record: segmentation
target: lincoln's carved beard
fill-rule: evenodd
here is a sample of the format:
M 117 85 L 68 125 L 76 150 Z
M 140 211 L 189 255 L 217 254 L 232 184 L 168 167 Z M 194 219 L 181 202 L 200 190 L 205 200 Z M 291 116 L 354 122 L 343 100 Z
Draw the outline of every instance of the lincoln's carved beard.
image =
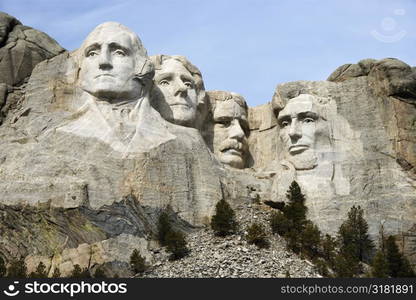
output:
M 314 168 L 317 166 L 318 160 L 316 153 L 311 149 L 310 149 L 299 155 L 292 155 L 287 152 L 286 153 L 285 158 L 294 166 L 296 170 L 309 170 Z
M 327 130 L 328 123 L 324 120 L 321 119 L 316 121 L 317 127 L 315 133 L 315 139 L 312 147 L 305 150 L 301 152 L 290 152 L 287 148 L 284 152 L 284 158 L 288 161 L 294 166 L 296 170 L 310 170 L 316 168 L 323 161 L 330 159 L 328 154 L 332 153 L 329 139 L 328 135 Z

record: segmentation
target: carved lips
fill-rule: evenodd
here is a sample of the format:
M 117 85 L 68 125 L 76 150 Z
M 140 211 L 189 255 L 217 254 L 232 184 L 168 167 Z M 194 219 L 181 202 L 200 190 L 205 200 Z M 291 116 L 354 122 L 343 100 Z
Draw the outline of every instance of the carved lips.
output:
M 105 77 L 116 77 L 114 75 L 107 73 L 103 73 L 105 74 L 100 74 L 94 77 L 94 78 Z
M 169 103 L 169 106 L 183 106 L 189 108 L 190 108 L 190 106 L 186 101 L 184 102 L 175 102 Z
M 310 147 L 307 145 L 293 145 L 289 147 L 289 153 L 292 154 L 297 154 L 302 152 L 308 149 Z
M 243 144 L 239 142 L 230 141 L 226 141 L 222 147 L 220 148 L 220 152 L 235 155 L 237 155 L 241 157 L 243 156 L 244 148 Z

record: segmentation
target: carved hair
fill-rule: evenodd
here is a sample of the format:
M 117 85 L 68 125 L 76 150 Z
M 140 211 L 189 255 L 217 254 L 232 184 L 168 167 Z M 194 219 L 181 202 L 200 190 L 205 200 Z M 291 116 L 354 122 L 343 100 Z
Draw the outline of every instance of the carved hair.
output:
M 215 110 L 217 100 L 218 101 L 227 101 L 232 100 L 234 101 L 247 112 L 248 108 L 247 104 L 245 100 L 242 96 L 238 94 L 233 92 L 221 91 L 208 91 L 207 94 L 210 104 L 210 108 L 212 112 Z
M 198 112 L 201 116 L 197 119 L 204 119 L 206 112 L 206 94 L 201 72 L 198 68 L 189 61 L 186 57 L 178 55 L 163 55 L 159 55 L 151 56 L 150 59 L 156 71 L 157 70 L 161 70 L 164 62 L 171 59 L 175 60 L 179 62 L 189 71 L 193 78 L 195 83 L 195 89 L 197 94 L 198 100 Z
M 199 69 L 190 62 L 186 57 L 178 55 L 165 55 L 161 54 L 163 55 L 159 55 L 151 56 L 150 58 L 156 70 L 161 70 L 164 62 L 171 59 L 175 60 L 181 63 L 191 74 L 195 82 L 196 89 L 198 93 L 205 90 L 204 84 L 202 79 L 202 75 Z

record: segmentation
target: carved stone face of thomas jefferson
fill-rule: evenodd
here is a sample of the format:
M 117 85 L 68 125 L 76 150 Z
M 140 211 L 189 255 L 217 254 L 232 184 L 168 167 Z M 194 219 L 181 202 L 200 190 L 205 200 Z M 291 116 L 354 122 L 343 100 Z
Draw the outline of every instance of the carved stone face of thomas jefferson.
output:
M 248 132 L 247 109 L 245 102 L 242 97 L 236 94 L 228 93 L 230 99 L 222 100 L 216 100 L 213 115 L 214 126 L 213 131 L 213 149 L 215 154 L 219 161 L 234 168 L 238 168 L 241 169 L 245 167 L 248 149 L 247 138 Z
M 318 108 L 318 104 L 312 95 L 303 94 L 290 100 L 278 116 L 278 122 L 280 129 L 280 138 L 283 144 L 286 159 L 292 163 L 297 170 L 307 169 L 311 169 L 315 167 L 317 163 L 317 143 L 319 136 L 324 135 L 324 125 Z
M 79 84 L 81 88 L 98 98 L 110 100 L 129 100 L 136 99 L 141 95 L 143 87 L 136 74 L 140 66 L 138 66 L 137 56 L 141 49 L 141 44 L 135 34 L 121 24 L 110 22 L 99 26 L 88 36 L 80 50 L 81 52 L 81 60 L 79 76 Z
M 163 94 L 166 102 L 168 105 L 172 116 L 171 120 L 180 125 L 188 126 L 195 121 L 198 100 L 194 81 L 191 73 L 184 67 L 182 63 L 174 59 L 169 59 L 164 61 L 160 70 L 156 70 L 155 77 L 155 83 L 159 88 Z M 165 115 L 162 111 L 162 115 Z
M 198 106 L 204 102 L 205 94 L 201 72 L 183 56 L 178 56 L 158 55 L 150 57 L 155 65 L 154 85 L 151 92 L 152 102 L 157 111 L 159 111 L 163 118 L 175 124 L 188 127 L 197 127 Z

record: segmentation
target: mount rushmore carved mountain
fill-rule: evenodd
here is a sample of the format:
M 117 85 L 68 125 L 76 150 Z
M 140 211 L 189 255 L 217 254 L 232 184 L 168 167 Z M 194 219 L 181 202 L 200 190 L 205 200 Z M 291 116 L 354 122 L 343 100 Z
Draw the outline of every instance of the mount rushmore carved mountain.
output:
M 370 235 L 376 240 L 381 228 L 388 234 L 395 235 L 403 250 L 412 262 L 416 263 L 416 69 L 394 58 L 378 60 L 366 59 L 354 64 L 342 65 L 324 81 L 297 81 L 278 85 L 270 102 L 256 107 L 248 107 L 242 95 L 226 91 L 205 91 L 202 72 L 182 55 L 149 55 L 136 33 L 120 24 L 109 21 L 96 27 L 77 50 L 68 52 L 44 33 L 22 25 L 17 19 L 0 12 L 0 191 L 1 222 L 0 255 L 6 260 L 11 257 L 25 257 L 29 270 L 33 270 L 39 261 L 45 262 L 51 276 L 57 267 L 63 275 L 69 274 L 75 264 L 85 267 L 104 264 L 122 275 L 133 249 L 139 249 L 149 262 L 154 261 L 158 215 L 168 208 L 175 227 L 185 232 L 197 231 L 208 224 L 219 200 L 224 199 L 234 207 L 242 207 L 257 200 L 266 209 L 271 209 L 264 203 L 285 202 L 289 185 L 296 179 L 305 195 L 309 217 L 323 233 L 335 234 L 351 206 L 359 205 L 364 209 Z

